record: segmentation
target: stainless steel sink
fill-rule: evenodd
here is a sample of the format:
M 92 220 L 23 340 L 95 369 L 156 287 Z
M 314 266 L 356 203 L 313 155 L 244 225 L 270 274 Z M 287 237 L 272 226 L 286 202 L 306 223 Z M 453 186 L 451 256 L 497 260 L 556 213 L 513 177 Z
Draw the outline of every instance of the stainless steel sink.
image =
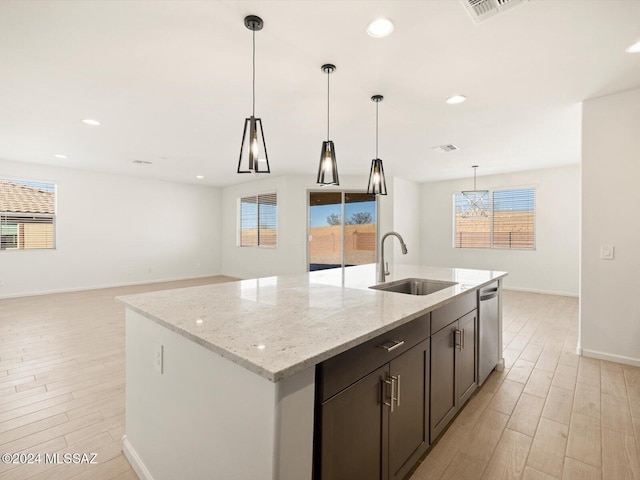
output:
M 401 293 L 412 295 L 427 295 L 457 284 L 457 282 L 453 282 L 413 278 L 409 278 L 376 285 L 369 288 L 392 292 Z

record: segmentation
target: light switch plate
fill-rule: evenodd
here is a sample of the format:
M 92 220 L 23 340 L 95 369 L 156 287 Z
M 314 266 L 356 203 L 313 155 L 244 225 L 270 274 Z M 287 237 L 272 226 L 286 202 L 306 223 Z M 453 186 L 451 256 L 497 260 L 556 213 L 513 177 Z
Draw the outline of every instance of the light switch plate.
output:
M 155 369 L 158 373 L 162 374 L 163 372 L 163 345 L 159 344 L 155 345 L 154 359 L 154 363 Z
M 612 245 L 602 245 L 601 248 L 601 259 L 608 260 L 613 260 L 614 258 L 614 246 Z

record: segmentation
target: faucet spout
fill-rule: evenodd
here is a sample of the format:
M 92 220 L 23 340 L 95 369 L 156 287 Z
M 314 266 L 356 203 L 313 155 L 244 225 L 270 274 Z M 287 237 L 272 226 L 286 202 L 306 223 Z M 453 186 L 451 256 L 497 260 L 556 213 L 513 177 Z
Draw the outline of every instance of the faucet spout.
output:
M 391 231 L 383 235 L 380 246 L 380 264 L 378 270 L 378 281 L 382 283 L 385 282 L 386 277 L 389 273 L 385 264 L 384 257 L 384 242 L 387 237 L 391 235 L 397 237 L 399 241 L 401 246 L 401 250 L 404 255 L 408 253 L 407 247 L 401 235 L 395 231 Z

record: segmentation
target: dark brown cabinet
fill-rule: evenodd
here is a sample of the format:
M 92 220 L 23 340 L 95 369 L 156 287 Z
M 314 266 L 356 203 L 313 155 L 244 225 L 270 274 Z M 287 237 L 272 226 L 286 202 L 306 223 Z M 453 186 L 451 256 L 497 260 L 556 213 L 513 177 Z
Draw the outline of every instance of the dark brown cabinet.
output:
M 403 480 L 436 438 L 440 435 L 477 388 L 477 297 L 474 290 L 438 309 L 323 362 L 316 369 L 316 407 L 313 480 Z
M 478 317 L 476 309 L 458 320 L 459 338 L 457 348 L 458 357 L 456 375 L 456 385 L 458 404 L 458 410 L 462 407 L 475 391 L 477 387 L 477 340 L 477 325 Z
M 388 448 L 389 478 L 393 480 L 402 480 L 429 446 L 429 383 L 430 343 L 427 339 L 395 359 L 390 364 L 390 377 L 394 382 L 396 388 L 393 411 L 387 406 L 387 413 L 389 417 Z
M 427 314 L 426 319 L 427 330 L 420 329 L 421 337 L 427 336 L 417 343 L 413 337 L 401 339 L 394 335 L 395 340 L 378 339 L 376 347 L 386 354 L 387 363 L 320 403 L 316 420 L 316 438 L 314 480 L 403 480 L 429 446 L 429 404 L 430 342 L 428 336 L 428 326 L 429 319 Z M 335 369 L 331 362 L 319 369 L 320 383 L 324 390 L 332 392 L 337 380 L 332 379 L 334 371 L 340 373 L 340 378 L 349 378 L 348 370 L 362 368 L 361 362 L 348 355 L 342 358 L 350 360 L 340 369 Z M 402 350 L 407 343 L 415 345 L 410 348 Z
M 455 378 L 456 350 L 455 339 L 457 326 L 454 322 L 431 336 L 431 374 L 430 379 L 431 407 L 431 416 L 430 420 L 431 428 L 431 442 L 435 440 L 455 415 L 457 411 L 457 400 L 455 390 Z
M 437 438 L 476 389 L 476 346 L 477 310 L 474 310 L 446 326 L 431 336 L 431 415 L 430 419 L 431 431 L 431 443 Z
M 388 416 L 381 406 L 382 382 L 389 377 L 389 369 L 387 365 L 368 375 L 333 397 L 322 405 L 321 476 L 316 478 L 341 480 L 356 479 L 386 480 L 382 473 L 386 468 L 386 457 L 383 458 L 382 452 L 385 447 L 383 433 L 387 428 Z

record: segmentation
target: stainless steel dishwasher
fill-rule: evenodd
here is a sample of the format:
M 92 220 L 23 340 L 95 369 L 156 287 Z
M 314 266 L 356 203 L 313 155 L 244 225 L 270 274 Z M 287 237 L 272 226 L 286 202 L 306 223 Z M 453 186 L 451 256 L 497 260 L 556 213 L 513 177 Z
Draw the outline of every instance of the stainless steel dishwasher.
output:
M 478 357 L 478 384 L 481 385 L 486 379 L 498 363 L 499 357 L 499 353 L 498 349 L 499 343 L 498 337 L 499 319 L 499 287 L 497 281 L 478 290 L 479 318 L 478 326 L 479 332 Z

